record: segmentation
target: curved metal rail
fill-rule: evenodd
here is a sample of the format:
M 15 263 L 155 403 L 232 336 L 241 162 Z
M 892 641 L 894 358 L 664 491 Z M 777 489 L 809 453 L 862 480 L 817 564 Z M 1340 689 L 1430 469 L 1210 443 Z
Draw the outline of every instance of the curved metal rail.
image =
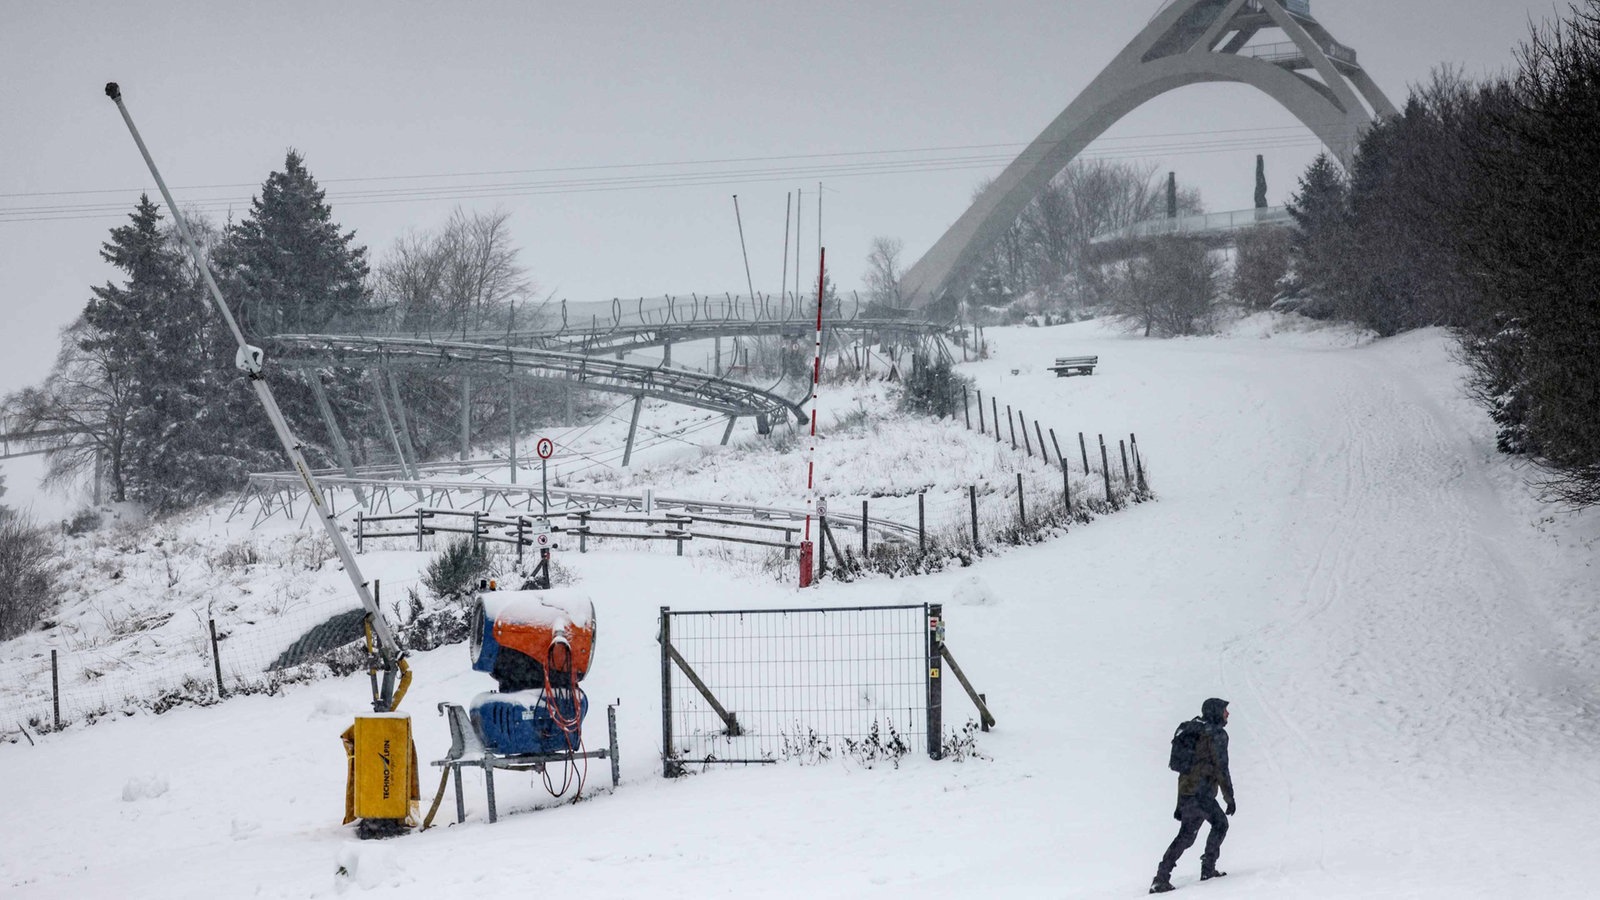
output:
M 288 368 L 311 368 L 329 365 L 352 366 L 380 366 L 415 365 L 505 372 L 509 366 L 523 371 L 527 377 L 629 396 L 657 398 L 731 416 L 764 416 L 773 421 L 791 413 L 799 424 L 809 421 L 802 405 L 771 391 L 702 373 L 673 368 L 634 364 L 588 355 L 534 348 L 415 338 L 350 335 L 280 335 L 269 339 L 277 349 L 277 363 Z

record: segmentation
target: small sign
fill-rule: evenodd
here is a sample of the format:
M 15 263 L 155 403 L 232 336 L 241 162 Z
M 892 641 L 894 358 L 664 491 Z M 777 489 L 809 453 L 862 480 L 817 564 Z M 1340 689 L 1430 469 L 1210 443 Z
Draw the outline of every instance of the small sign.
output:
M 535 547 L 541 549 L 547 549 L 553 547 L 553 536 L 551 532 L 547 531 L 535 533 L 533 541 Z
M 553 442 L 548 438 L 539 438 L 536 444 L 536 452 L 539 457 L 544 460 L 550 459 L 553 455 L 554 447 Z
M 827 501 L 825 497 L 819 497 L 817 501 L 817 512 L 819 516 L 827 516 Z

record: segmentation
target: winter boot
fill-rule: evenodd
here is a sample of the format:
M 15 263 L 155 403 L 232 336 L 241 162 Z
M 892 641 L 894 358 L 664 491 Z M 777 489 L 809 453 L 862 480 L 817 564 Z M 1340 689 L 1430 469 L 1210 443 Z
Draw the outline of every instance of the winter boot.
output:
M 1170 892 L 1176 889 L 1166 876 L 1158 875 L 1153 881 L 1149 891 L 1150 894 L 1157 894 Z
M 1210 880 L 1215 878 L 1226 877 L 1228 873 L 1217 869 L 1213 866 L 1207 866 L 1202 868 L 1201 877 L 1202 881 Z

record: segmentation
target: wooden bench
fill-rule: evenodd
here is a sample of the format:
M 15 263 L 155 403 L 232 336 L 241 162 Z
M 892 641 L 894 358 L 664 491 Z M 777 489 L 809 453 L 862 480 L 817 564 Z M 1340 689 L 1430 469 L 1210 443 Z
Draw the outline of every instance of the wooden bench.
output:
M 609 748 L 595 751 L 543 754 L 500 755 L 486 748 L 473 726 L 465 707 L 441 701 L 437 708 L 446 718 L 450 728 L 452 744 L 446 758 L 431 764 L 445 767 L 445 775 L 454 775 L 454 789 L 458 823 L 464 821 L 465 812 L 460 770 L 464 766 L 477 766 L 484 770 L 489 823 L 497 822 L 494 769 L 543 772 L 549 763 L 565 764 L 582 759 L 610 759 L 613 788 L 620 782 L 617 744 L 615 704 L 607 707 Z M 437 798 L 427 818 L 430 823 L 438 804 Z
M 1066 377 L 1079 374 L 1092 375 L 1095 367 L 1098 363 L 1098 356 L 1078 356 L 1076 357 L 1057 357 L 1053 366 L 1049 367 L 1059 377 Z

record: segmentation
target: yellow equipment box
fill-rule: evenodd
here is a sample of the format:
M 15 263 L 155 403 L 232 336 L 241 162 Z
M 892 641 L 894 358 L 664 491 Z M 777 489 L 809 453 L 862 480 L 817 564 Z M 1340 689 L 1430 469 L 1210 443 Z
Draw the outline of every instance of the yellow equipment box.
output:
M 349 766 L 346 823 L 356 818 L 367 820 L 379 819 L 406 820 L 413 817 L 412 803 L 420 796 L 415 752 L 408 713 L 368 713 L 356 718 L 351 728 L 343 735 Z

